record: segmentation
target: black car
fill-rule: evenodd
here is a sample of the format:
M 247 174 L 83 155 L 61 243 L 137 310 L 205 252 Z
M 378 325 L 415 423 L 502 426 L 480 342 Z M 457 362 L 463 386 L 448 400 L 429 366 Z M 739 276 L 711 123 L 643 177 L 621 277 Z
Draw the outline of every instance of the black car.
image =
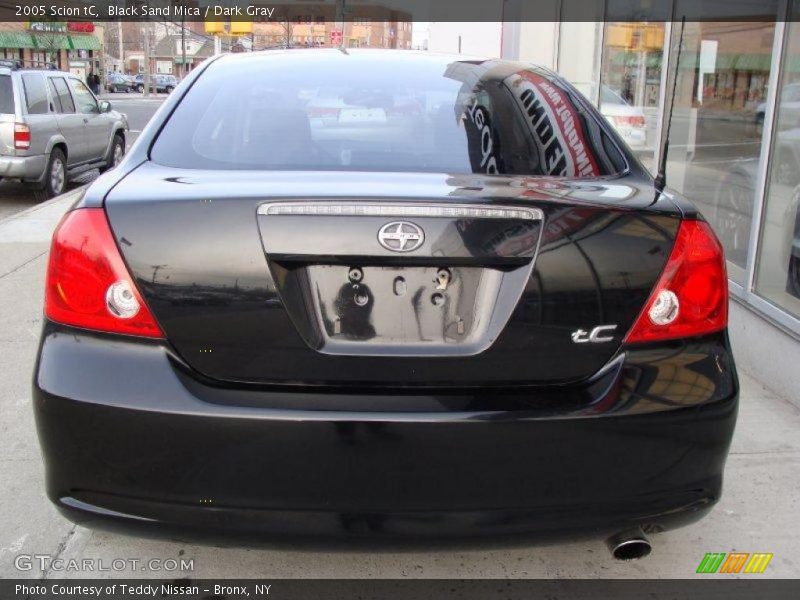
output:
M 132 526 L 140 531 L 241 534 L 262 540 L 284 535 L 379 541 L 570 536 L 612 536 L 615 556 L 632 559 L 650 551 L 646 534 L 696 521 L 717 502 L 737 411 L 738 383 L 727 332 L 727 281 L 721 245 L 691 203 L 671 192 L 663 192 L 594 108 L 557 74 L 526 64 L 409 52 L 334 49 L 222 55 L 205 61 L 148 125 L 121 165 L 92 183 L 55 232 L 46 282 L 45 321 L 34 381 L 34 403 L 50 498 L 67 517 L 83 524 Z
M 129 76 L 119 73 L 113 72 L 106 75 L 106 90 L 110 93 L 127 93 L 135 90 L 135 82 Z

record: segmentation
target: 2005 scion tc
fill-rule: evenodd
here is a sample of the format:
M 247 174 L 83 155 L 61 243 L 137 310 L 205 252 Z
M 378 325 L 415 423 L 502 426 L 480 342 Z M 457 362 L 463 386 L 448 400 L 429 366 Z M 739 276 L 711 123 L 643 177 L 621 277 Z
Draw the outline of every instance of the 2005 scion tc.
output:
M 727 335 L 727 282 L 721 245 L 691 203 L 659 187 L 594 108 L 557 74 L 526 64 L 409 52 L 320 50 L 225 55 L 205 62 L 169 97 L 121 164 L 92 184 L 55 231 L 46 281 L 45 320 L 34 384 L 35 410 L 51 499 L 67 517 L 79 522 L 272 538 L 283 535 L 387 540 L 534 537 L 583 534 L 610 538 L 617 557 L 639 557 L 651 549 L 646 534 L 698 520 L 718 500 L 737 409 L 738 383 Z

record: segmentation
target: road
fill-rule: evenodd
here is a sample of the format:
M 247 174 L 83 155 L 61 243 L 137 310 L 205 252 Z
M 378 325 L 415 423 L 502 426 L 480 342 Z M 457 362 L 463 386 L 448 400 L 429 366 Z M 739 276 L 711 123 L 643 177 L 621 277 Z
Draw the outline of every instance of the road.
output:
M 108 577 L 231 578 L 235 577 L 300 578 L 428 577 L 433 578 L 692 578 L 706 552 L 769 552 L 775 555 L 764 574 L 744 577 L 796 577 L 798 572 L 800 493 L 797 484 L 800 477 L 800 401 L 779 397 L 750 374 L 741 371 L 742 398 L 739 420 L 727 467 L 723 498 L 708 517 L 689 527 L 652 536 L 654 547 L 651 557 L 630 563 L 614 563 L 601 540 L 528 547 L 417 550 L 404 552 L 344 551 L 333 552 L 268 546 L 256 549 L 199 545 L 180 539 L 159 541 L 82 528 L 64 520 L 45 497 L 43 467 L 32 416 L 30 383 L 42 319 L 42 291 L 50 234 L 64 211 L 74 200 L 75 192 L 0 222 L 0 434 L 4 443 L 0 460 L 0 502 L 4 516 L 0 523 L 0 577 L 49 578 L 92 576 Z M 33 568 L 22 572 L 15 567 L 18 558 L 36 554 L 63 559 L 66 566 L 71 559 L 109 566 L 115 558 L 124 560 L 123 569 L 99 573 Z M 192 569 L 174 572 L 149 572 L 133 568 L 129 561 L 138 560 L 140 565 L 152 559 L 192 560 Z M 734 337 L 734 353 L 741 346 Z
M 163 96 L 146 99 L 137 94 L 106 94 L 101 96 L 101 99 L 111 102 L 113 108 L 128 115 L 130 130 L 127 142 L 129 146 L 135 141 L 141 131 L 163 101 Z M 0 181 L 0 219 L 4 218 L 36 205 L 41 201 L 31 189 L 17 182 Z M 100 174 L 95 170 L 84 174 L 69 184 L 69 190 L 90 182 Z

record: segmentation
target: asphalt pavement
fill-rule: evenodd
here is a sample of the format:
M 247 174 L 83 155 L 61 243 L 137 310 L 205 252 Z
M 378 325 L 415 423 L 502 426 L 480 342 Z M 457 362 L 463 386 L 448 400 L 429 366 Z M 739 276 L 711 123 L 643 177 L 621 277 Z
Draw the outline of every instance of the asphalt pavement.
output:
M 800 571 L 800 487 L 800 400 L 780 397 L 750 373 L 740 372 L 742 388 L 739 420 L 727 466 L 723 498 L 706 518 L 690 527 L 651 536 L 654 551 L 647 559 L 626 563 L 613 561 L 602 540 L 513 548 L 479 548 L 420 551 L 336 551 L 278 547 L 254 549 L 198 545 L 180 539 L 161 541 L 87 529 L 64 520 L 45 497 L 43 468 L 31 408 L 31 380 L 42 317 L 43 280 L 51 231 L 77 195 L 76 191 L 0 221 L 0 435 L 3 451 L 0 455 L 0 506 L 4 507 L 0 527 L 0 578 L 120 577 L 219 578 L 250 577 L 277 578 L 401 578 L 412 577 L 447 578 L 653 578 L 734 577 L 730 575 L 695 575 L 698 565 L 707 552 L 763 552 L 775 554 L 763 575 L 738 575 L 751 578 L 796 577 Z M 192 561 L 176 571 L 145 570 L 152 560 Z M 91 564 L 95 572 L 65 570 L 71 564 Z M 31 557 L 35 555 L 62 559 L 61 568 Z M 742 344 L 734 338 L 734 352 Z
M 165 96 L 161 94 L 145 98 L 139 94 L 103 94 L 101 99 L 110 101 L 114 109 L 124 113 L 128 116 L 130 129 L 127 139 L 128 147 L 135 141 L 139 134 L 163 101 Z M 20 183 L 9 181 L 0 181 L 0 220 L 24 210 L 38 205 L 42 200 L 39 194 L 35 193 L 31 188 Z M 89 183 L 100 174 L 96 169 L 83 174 L 68 184 L 68 189 L 74 189 L 82 185 Z

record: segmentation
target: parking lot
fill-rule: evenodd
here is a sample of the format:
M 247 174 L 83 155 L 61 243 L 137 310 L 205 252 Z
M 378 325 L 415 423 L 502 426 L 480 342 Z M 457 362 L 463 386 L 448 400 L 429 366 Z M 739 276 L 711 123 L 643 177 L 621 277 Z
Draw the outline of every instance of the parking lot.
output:
M 796 533 L 800 527 L 800 399 L 780 397 L 750 373 L 740 372 L 742 389 L 739 421 L 727 467 L 724 497 L 707 518 L 687 528 L 652 536 L 654 550 L 649 558 L 629 563 L 614 562 L 600 539 L 556 545 L 484 549 L 384 551 L 315 551 L 282 547 L 251 549 L 197 545 L 179 540 L 157 541 L 85 529 L 63 519 L 44 496 L 44 475 L 31 408 L 30 385 L 42 315 L 43 282 L 50 236 L 61 215 L 76 200 L 79 188 L 43 204 L 14 184 L 0 183 L 0 433 L 4 442 L 0 461 L 4 483 L 0 495 L 5 517 L 0 528 L 0 576 L 7 578 L 114 577 L 178 577 L 205 578 L 265 577 L 276 578 L 350 578 L 371 577 L 494 578 L 515 577 L 550 578 L 645 577 L 690 578 L 706 552 L 767 552 L 775 555 L 762 575 L 739 575 L 743 577 L 795 577 L 800 569 L 795 553 L 800 547 Z M 161 100 L 110 95 L 105 97 L 129 115 L 132 138 L 140 131 Z M 19 555 L 88 560 L 109 570 L 92 573 L 59 570 L 34 561 L 29 570 L 20 570 Z M 153 559 L 190 560 L 192 567 L 183 571 L 153 572 L 140 567 Z M 109 568 L 115 559 L 125 561 L 124 569 Z

